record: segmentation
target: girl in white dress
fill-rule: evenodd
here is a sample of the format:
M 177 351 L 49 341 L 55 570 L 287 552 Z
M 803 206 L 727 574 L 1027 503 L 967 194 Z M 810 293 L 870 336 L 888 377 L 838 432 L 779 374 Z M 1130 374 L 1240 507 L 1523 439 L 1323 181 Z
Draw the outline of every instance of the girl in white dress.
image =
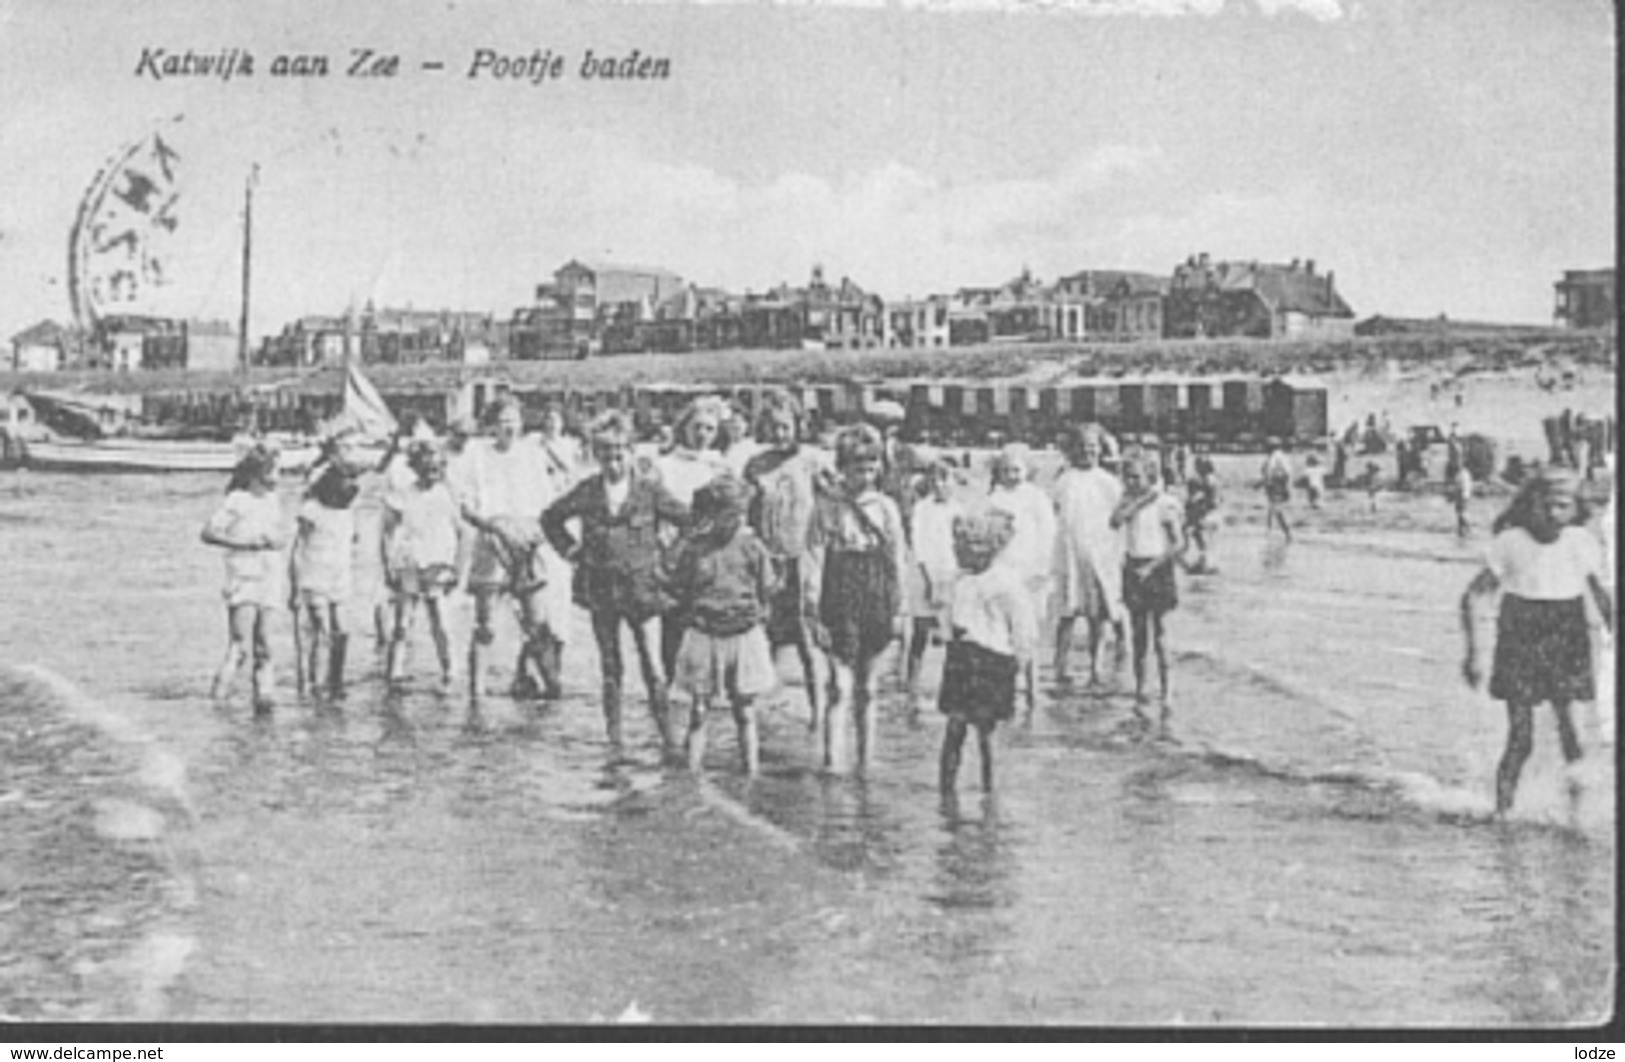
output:
M 1102 467 L 1103 435 L 1093 424 L 1067 438 L 1067 456 L 1072 465 L 1057 478 L 1054 491 L 1059 527 L 1056 555 L 1056 611 L 1059 620 L 1056 633 L 1055 668 L 1057 681 L 1066 682 L 1074 625 L 1080 619 L 1085 622 L 1088 634 L 1091 688 L 1099 684 L 1099 651 L 1106 625 L 1114 629 L 1121 659 L 1121 647 L 1126 643 L 1121 588 L 1122 562 L 1122 533 L 1109 520 L 1122 496 L 1122 485 L 1116 476 Z
M 993 482 L 989 500 L 991 505 L 1010 514 L 1014 520 L 1014 537 L 1008 548 L 1012 563 L 1018 567 L 1038 614 L 1043 616 L 1048 610 L 1057 537 L 1057 526 L 1054 507 L 1050 498 L 1029 480 L 1028 456 L 1026 446 L 1011 443 L 994 459 Z M 1036 699 L 1035 660 L 1030 657 L 1022 661 L 1027 709 L 1031 713 Z
M 225 598 L 228 614 L 228 647 L 211 685 L 211 697 L 218 700 L 227 697 L 243 664 L 251 659 L 252 701 L 256 714 L 263 715 L 272 710 L 272 660 L 268 636 L 269 616 L 286 602 L 281 551 L 288 544 L 276 491 L 276 454 L 261 447 L 253 447 L 239 460 L 223 503 L 208 519 L 201 533 L 202 542 L 225 550 Z
M 925 652 L 934 634 L 945 639 L 948 634 L 947 616 L 959 570 L 955 554 L 954 524 L 963 514 L 963 507 L 951 497 L 952 472 L 944 462 L 934 461 L 924 468 L 924 497 L 916 501 L 910 516 L 911 539 L 913 559 L 906 582 L 912 623 L 907 659 L 906 683 L 911 691 L 916 687 Z

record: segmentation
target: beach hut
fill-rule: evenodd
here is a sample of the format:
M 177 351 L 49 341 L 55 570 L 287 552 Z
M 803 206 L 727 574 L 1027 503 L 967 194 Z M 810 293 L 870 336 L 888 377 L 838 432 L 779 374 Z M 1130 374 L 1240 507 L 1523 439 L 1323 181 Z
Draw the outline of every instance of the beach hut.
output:
M 1093 385 L 1073 386 L 1069 391 L 1070 403 L 1067 412 L 1067 419 L 1074 423 L 1093 422 L 1099 419 L 1096 387 Z
M 1222 398 L 1222 394 L 1213 382 L 1205 380 L 1191 380 L 1187 386 L 1187 416 L 1188 430 L 1193 437 L 1216 434 L 1220 426 L 1220 409 L 1218 403 Z
M 1109 431 L 1118 435 L 1125 430 L 1122 400 L 1122 387 L 1117 383 L 1099 383 L 1090 388 L 1094 404 L 1092 417 L 1082 419 L 1096 420 Z
M 1119 431 L 1137 433 L 1146 431 L 1151 427 L 1147 398 L 1147 386 L 1143 381 L 1133 380 L 1119 384 L 1117 389 L 1119 405 L 1117 414 Z
M 903 433 L 906 438 L 917 439 L 928 432 L 934 434 L 934 427 L 930 397 L 930 387 L 922 383 L 912 383 L 908 389 L 908 396 L 904 406 L 906 412 Z
M 1160 378 L 1147 381 L 1145 389 L 1145 415 L 1151 429 L 1160 436 L 1177 436 L 1183 426 L 1180 400 L 1182 388 L 1179 380 L 1171 378 Z
M 1029 406 L 1029 388 L 1017 385 L 1005 389 L 1006 401 L 1005 417 L 1007 422 L 1010 438 L 1028 440 L 1030 427 Z
M 1304 442 L 1321 439 L 1328 433 L 1328 393 L 1325 386 L 1312 379 L 1300 377 L 1279 377 L 1262 385 L 1262 427 L 1267 436 Z

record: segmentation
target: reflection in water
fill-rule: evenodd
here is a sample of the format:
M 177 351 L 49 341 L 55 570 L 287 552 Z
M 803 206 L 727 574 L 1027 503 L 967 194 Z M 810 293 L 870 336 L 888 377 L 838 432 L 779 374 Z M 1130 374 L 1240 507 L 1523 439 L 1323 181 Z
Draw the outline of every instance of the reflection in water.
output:
M 942 839 L 935 848 L 934 889 L 926 898 L 948 910 L 993 910 L 1013 906 L 1018 898 L 1016 853 L 1018 846 L 1010 825 L 1001 821 L 997 797 L 991 794 L 979 796 L 980 815 L 971 816 L 962 811 L 960 794 L 950 793 L 942 796 L 940 804 Z
M 1600 890 L 1594 874 L 1595 846 L 1573 834 L 1513 824 L 1498 827 L 1493 847 L 1493 866 L 1499 880 L 1494 909 L 1487 912 L 1492 953 L 1500 959 L 1492 993 L 1514 1022 L 1532 1024 L 1548 1021 L 1553 1013 L 1574 1007 L 1576 1021 L 1604 1021 L 1612 1004 L 1617 973 L 1602 917 L 1617 903 L 1614 889 Z

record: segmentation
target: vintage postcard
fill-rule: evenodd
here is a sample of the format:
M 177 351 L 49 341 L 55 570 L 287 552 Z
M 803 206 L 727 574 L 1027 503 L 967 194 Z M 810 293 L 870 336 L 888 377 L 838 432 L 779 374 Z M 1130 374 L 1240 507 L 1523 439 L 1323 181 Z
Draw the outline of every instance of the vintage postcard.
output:
M 472 0 L 372 3 L 0 0 L 0 557 L 0 1017 L 10 1021 L 297 1024 L 1032 1025 L 1125 1028 L 1581 1029 L 1611 1021 L 1618 974 L 1614 721 L 1617 9 L 1599 0 Z

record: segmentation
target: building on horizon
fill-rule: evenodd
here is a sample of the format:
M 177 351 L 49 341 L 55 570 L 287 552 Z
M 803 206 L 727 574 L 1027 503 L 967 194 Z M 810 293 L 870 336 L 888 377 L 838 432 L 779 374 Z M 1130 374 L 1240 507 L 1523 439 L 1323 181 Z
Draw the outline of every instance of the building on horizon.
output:
M 53 372 L 78 367 L 82 359 L 85 346 L 85 337 L 77 328 L 61 325 L 52 320 L 44 319 L 11 337 L 12 352 L 11 369 L 15 372 Z
M 1174 270 L 1165 304 L 1164 335 L 1169 338 L 1240 338 L 1281 339 L 1353 337 L 1355 313 L 1336 291 L 1333 272 L 1317 272 L 1314 259 L 1283 264 L 1252 261 L 1211 261 L 1208 254 L 1193 255 Z
M 747 349 L 782 349 L 849 350 L 878 348 L 884 344 L 885 303 L 879 296 L 869 293 L 844 275 L 835 286 L 826 282 L 822 266 L 814 264 L 807 286 L 793 287 L 783 283 L 760 296 L 747 293 L 741 311 L 741 342 Z
M 507 325 L 488 312 L 377 307 L 370 301 L 359 311 L 352 309 L 340 315 L 304 315 L 285 325 L 280 334 L 266 340 L 258 360 L 263 364 L 299 367 L 338 366 L 353 358 L 364 364 L 408 364 L 433 363 L 481 364 L 502 356 L 506 348 Z
M 1051 290 L 1034 277 L 1030 269 L 1024 267 L 1020 275 L 996 287 L 961 287 L 954 294 L 954 312 L 950 313 L 950 337 L 953 345 L 965 345 L 1047 340 L 1057 335 L 1057 304 Z
M 1586 270 L 1566 270 L 1562 279 L 1555 284 L 1556 300 L 1554 323 L 1561 327 L 1576 329 L 1617 328 L 1616 271 L 1612 268 Z
M 919 349 L 935 349 L 950 346 L 949 316 L 951 299 L 943 295 L 932 295 L 918 299 L 910 298 L 895 302 L 886 302 L 884 306 L 883 331 L 883 345 L 888 348 Z
M 1125 341 L 1163 338 L 1163 306 L 1171 282 L 1168 276 L 1128 270 L 1083 270 L 1058 279 L 1053 289 L 1057 304 L 1057 339 Z
M 619 336 L 630 335 L 632 322 L 654 319 L 654 308 L 666 303 L 687 287 L 682 278 L 670 270 L 592 260 L 572 259 L 554 272 L 552 283 L 537 285 L 533 306 L 516 313 L 513 320 L 513 356 L 526 360 L 555 357 L 582 357 L 602 349 L 603 328 L 620 326 Z

